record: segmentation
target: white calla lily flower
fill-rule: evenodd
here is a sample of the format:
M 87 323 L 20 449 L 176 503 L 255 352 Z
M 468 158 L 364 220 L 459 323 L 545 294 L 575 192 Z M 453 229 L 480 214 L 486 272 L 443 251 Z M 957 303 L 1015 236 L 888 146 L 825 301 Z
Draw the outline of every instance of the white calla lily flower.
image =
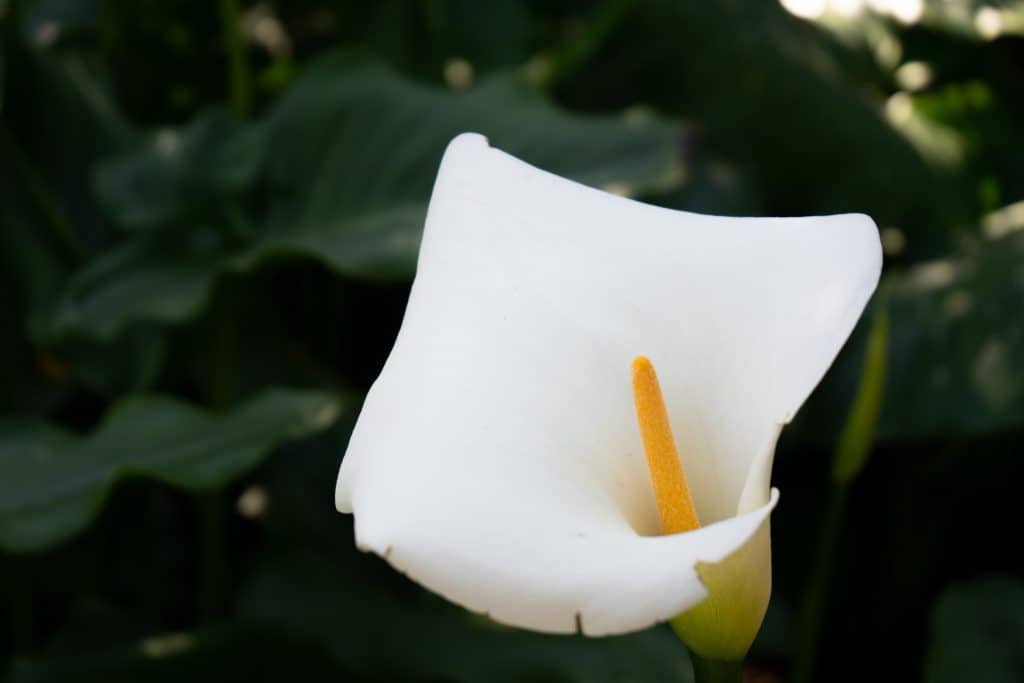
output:
M 869 217 L 857 214 L 802 218 L 724 218 L 663 209 L 602 192 L 545 172 L 491 147 L 481 135 L 455 137 L 444 155 L 431 199 L 415 280 L 400 333 L 384 369 L 368 394 L 341 466 L 335 498 L 338 511 L 354 513 L 357 542 L 421 584 L 458 604 L 507 624 L 552 633 L 619 634 L 687 613 L 674 623 L 692 649 L 712 659 L 742 658 L 762 621 L 771 588 L 769 517 L 779 497 L 768 481 L 777 437 L 830 365 L 876 287 L 882 262 L 878 231 Z M 664 528 L 677 493 L 696 517 L 677 528 Z M 680 461 L 659 475 L 659 447 Z

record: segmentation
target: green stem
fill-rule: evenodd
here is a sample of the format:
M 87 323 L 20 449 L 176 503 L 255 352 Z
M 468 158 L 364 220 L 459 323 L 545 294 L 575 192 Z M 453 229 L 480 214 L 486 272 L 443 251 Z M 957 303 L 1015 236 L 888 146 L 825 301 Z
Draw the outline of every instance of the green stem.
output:
M 814 673 L 817 650 L 827 605 L 828 589 L 832 581 L 849 488 L 866 464 L 871 452 L 885 392 L 888 340 L 887 296 L 884 287 L 880 289 L 875 313 L 867 344 L 864 363 L 855 397 L 845 421 L 833 459 L 831 491 L 816 558 L 801 608 L 797 628 L 798 647 L 792 679 L 796 683 L 809 683 Z
M 827 607 L 827 592 L 833 576 L 839 540 L 845 516 L 847 489 L 846 485 L 836 485 L 832 488 L 830 499 L 821 531 L 817 554 L 798 618 L 797 635 L 798 649 L 791 679 L 792 683 L 809 683 L 813 677 L 822 624 Z
M 542 84 L 544 88 L 550 90 L 556 88 L 575 73 L 585 64 L 595 56 L 626 17 L 633 6 L 633 0 L 606 0 L 599 9 L 596 15 L 592 18 L 573 40 L 553 57 L 551 67 L 547 77 Z
M 86 260 L 86 251 L 73 230 L 65 219 L 55 200 L 4 121 L 0 120 L 0 141 L 30 201 L 42 219 L 42 223 L 48 230 L 56 246 L 70 262 L 77 265 Z
M 743 661 L 728 662 L 706 659 L 696 654 L 691 651 L 690 656 L 694 672 L 694 683 L 739 683 L 742 681 Z
M 224 34 L 224 38 L 228 61 L 228 77 L 231 107 L 239 117 L 244 118 L 249 114 L 251 98 L 250 80 L 244 45 L 241 33 L 241 15 L 238 0 L 220 0 L 220 11 Z

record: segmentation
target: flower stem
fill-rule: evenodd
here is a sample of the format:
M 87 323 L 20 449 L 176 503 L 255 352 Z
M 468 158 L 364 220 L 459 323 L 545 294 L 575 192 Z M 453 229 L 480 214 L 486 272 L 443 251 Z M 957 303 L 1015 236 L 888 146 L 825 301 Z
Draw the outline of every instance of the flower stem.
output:
M 730 662 L 706 659 L 691 651 L 690 656 L 694 672 L 694 683 L 741 683 L 742 677 L 743 661 L 734 661 Z
M 231 105 L 235 114 L 241 118 L 245 118 L 249 112 L 251 97 L 250 81 L 244 45 L 242 39 L 240 10 L 238 0 L 220 0 L 220 11 L 228 62 L 228 77 Z
M 818 552 L 798 616 L 797 633 L 798 650 L 791 679 L 795 683 L 809 683 L 812 679 L 823 618 L 826 610 L 828 588 L 832 580 L 839 539 L 845 515 L 847 487 L 841 484 L 832 486 L 828 507 L 822 528 Z
M 633 6 L 632 0 L 605 0 L 596 13 L 579 32 L 578 36 L 553 56 L 550 69 L 541 86 L 549 91 L 563 83 L 596 55 L 627 17 Z
M 793 683 L 808 683 L 813 679 L 818 645 L 827 604 L 828 589 L 833 577 L 849 489 L 865 465 L 871 453 L 884 396 L 887 367 L 888 329 L 887 294 L 883 288 L 879 293 L 858 388 L 841 433 L 834 457 L 828 506 L 822 527 L 817 557 L 806 590 L 798 619 L 797 634 L 799 648 L 794 665 L 792 679 Z

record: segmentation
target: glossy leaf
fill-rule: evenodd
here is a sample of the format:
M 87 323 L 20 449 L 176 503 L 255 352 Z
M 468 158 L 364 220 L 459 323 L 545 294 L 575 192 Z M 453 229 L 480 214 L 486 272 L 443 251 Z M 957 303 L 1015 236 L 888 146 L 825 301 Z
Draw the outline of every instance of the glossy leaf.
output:
M 1024 321 L 1020 316 L 1020 305 L 1024 298 L 1024 280 L 1021 264 L 1024 259 L 1024 232 L 1003 239 L 980 244 L 962 257 L 945 259 L 917 267 L 892 281 L 891 314 L 893 324 L 889 382 L 880 430 L 884 438 L 918 437 L 994 432 L 1024 422 Z
M 1015 232 L 999 239 L 976 243 L 961 255 L 925 263 L 886 277 L 890 325 L 886 385 L 877 434 L 878 440 L 887 442 L 991 434 L 1019 427 L 1024 421 L 1024 320 L 1019 316 L 1024 295 L 1024 232 Z M 794 425 L 809 439 L 832 439 L 840 432 L 842 413 L 834 407 L 851 403 L 869 338 L 867 326 L 863 324 L 820 390 Z
M 646 115 L 623 119 L 581 117 L 557 110 L 515 76 L 498 77 L 463 95 L 413 84 L 381 66 L 352 66 L 337 56 L 317 63 L 285 96 L 265 123 L 269 222 L 247 247 L 230 247 L 213 228 L 177 227 L 190 233 L 133 240 L 105 254 L 72 280 L 42 332 L 43 339 L 77 334 L 108 339 L 135 322 L 175 324 L 198 314 L 217 276 L 228 271 L 244 272 L 285 256 L 316 259 L 341 274 L 368 280 L 407 280 L 412 276 L 427 204 L 439 160 L 449 140 L 463 130 L 489 133 L 493 144 L 553 172 L 590 184 L 636 194 L 677 184 L 683 176 L 676 148 L 681 138 L 680 128 Z M 102 167 L 97 180 L 103 196 L 123 225 L 148 228 L 198 210 L 212 196 L 223 198 L 246 185 L 259 159 L 260 135 L 218 114 L 197 121 L 167 144 L 160 136 L 129 155 Z M 207 221 L 232 221 L 232 216 L 207 212 Z M 176 149 L 173 154 L 160 151 L 162 144 Z
M 219 271 L 220 259 L 227 253 L 216 235 L 210 231 L 194 230 L 183 236 L 156 236 L 130 241 L 97 258 L 73 277 L 49 315 L 38 322 L 36 336 L 45 341 L 80 335 L 108 340 L 135 323 L 169 324 L 193 317 L 202 309 Z
M 88 436 L 77 438 L 44 425 L 30 424 L 5 428 L 0 445 L 0 548 L 14 552 L 38 551 L 57 543 L 86 527 L 101 507 L 111 487 L 121 478 L 133 476 L 151 477 L 190 491 L 208 491 L 234 479 L 262 460 L 277 444 L 324 428 L 336 418 L 343 405 L 336 396 L 276 389 L 252 399 L 224 415 L 211 415 L 179 400 L 156 396 L 142 396 L 126 399 L 113 408 L 101 426 Z
M 126 229 L 154 229 L 173 220 L 201 217 L 204 210 L 223 216 L 222 220 L 230 220 L 231 211 L 238 194 L 254 180 L 262 162 L 262 139 L 258 128 L 244 124 L 225 111 L 216 109 L 202 114 L 182 130 L 166 129 L 155 133 L 142 145 L 123 155 L 100 164 L 95 172 L 95 185 L 100 198 L 116 223 Z
M 278 250 L 306 252 L 343 273 L 367 279 L 406 279 L 412 275 L 426 208 L 438 164 L 446 144 L 461 131 L 483 132 L 493 145 L 544 169 L 595 186 L 636 194 L 673 186 L 683 178 L 678 150 L 681 128 L 641 114 L 627 119 L 582 117 L 557 110 L 515 75 L 497 76 L 464 93 L 447 92 L 406 81 L 381 66 L 349 66 L 342 57 L 333 56 L 320 61 L 286 94 L 268 120 L 268 186 L 271 198 L 268 241 L 256 248 L 257 254 Z

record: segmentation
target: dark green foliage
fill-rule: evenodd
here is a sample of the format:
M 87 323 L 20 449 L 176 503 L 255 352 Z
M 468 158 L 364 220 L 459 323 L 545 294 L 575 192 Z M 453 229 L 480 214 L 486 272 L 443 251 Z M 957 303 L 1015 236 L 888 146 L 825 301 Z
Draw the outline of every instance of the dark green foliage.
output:
M 652 119 L 635 124 L 573 116 L 558 111 L 514 75 L 496 78 L 467 94 L 452 94 L 408 82 L 384 67 L 354 65 L 339 57 L 329 57 L 314 65 L 287 91 L 262 124 L 245 126 L 219 110 L 204 114 L 183 129 L 158 132 L 129 151 L 96 166 L 96 190 L 115 224 L 135 235 L 96 258 L 70 280 L 56 306 L 39 320 L 39 332 L 46 340 L 76 335 L 109 339 L 137 322 L 174 324 L 199 314 L 217 277 L 228 272 L 246 272 L 288 255 L 317 260 L 342 275 L 373 280 L 410 280 L 433 178 L 446 143 L 458 133 L 470 129 L 488 134 L 496 145 L 552 171 L 596 185 L 621 184 L 643 191 L 673 186 L 683 177 L 675 150 L 681 139 L 681 128 Z M 243 194 L 258 184 L 266 213 L 250 213 Z
M 974 243 L 957 256 L 923 263 L 890 275 L 883 284 L 888 294 L 891 324 L 887 363 L 886 393 L 879 428 L 882 440 L 917 440 L 990 434 L 1019 429 L 1024 420 L 1024 280 L 1021 276 L 1024 260 L 1024 233 L 1014 233 L 1001 238 Z M 852 340 L 848 354 L 841 360 L 820 393 L 838 400 L 850 390 L 860 367 L 867 336 L 864 330 Z M 836 433 L 837 426 L 816 410 L 827 408 L 824 404 L 812 405 L 804 421 L 814 420 L 819 435 Z
M 213 680 L 690 681 L 688 656 L 663 628 L 602 640 L 544 636 L 508 629 L 450 606 L 354 548 L 350 520 L 333 512 L 333 481 L 359 402 L 385 359 L 402 316 L 434 175 L 447 142 L 463 130 L 484 133 L 494 145 L 549 171 L 670 207 L 721 214 L 790 215 L 861 211 L 885 228 L 887 344 L 875 343 L 855 423 L 873 427 L 882 370 L 885 382 L 874 447 L 860 432 L 844 442 L 847 503 L 832 582 L 821 588 L 822 627 L 814 680 L 1010 681 L 1021 678 L 1021 573 L 1012 505 L 1024 468 L 1024 191 L 1024 7 L 997 1 L 1000 35 L 980 2 L 931 0 L 909 25 L 874 12 L 813 22 L 790 16 L 776 0 L 589 0 L 566 2 L 427 0 L 250 2 L 90 0 L 0 0 L 0 584 L 0 676 L 20 682 Z M 773 518 L 776 595 L 751 664 L 785 680 L 802 646 L 788 616 L 803 601 L 834 450 L 865 366 L 873 309 L 782 440 L 774 476 L 784 500 Z M 222 22 L 234 3 L 241 9 L 241 54 Z M 900 66 L 923 62 L 928 78 L 913 85 Z M 1003 540 L 987 542 L 981 528 L 999 529 Z
M 0 433 L 0 465 L 4 473 L 0 493 L 0 549 L 24 552 L 43 550 L 86 526 L 96 514 L 112 485 L 120 478 L 135 476 L 151 477 L 192 492 L 210 491 L 239 477 L 265 457 L 280 441 L 299 437 L 328 426 L 338 416 L 340 401 L 327 395 L 275 390 L 243 403 L 227 415 L 211 417 L 180 401 L 154 396 L 130 397 L 114 405 L 104 423 L 93 434 L 79 439 L 39 422 L 5 425 Z
M 114 223 L 126 230 L 166 229 L 174 221 L 201 220 L 206 213 L 228 212 L 238 193 L 249 186 L 260 171 L 264 148 L 259 130 L 237 121 L 227 112 L 214 109 L 204 113 L 181 131 L 165 130 L 155 134 L 138 148 L 98 165 L 95 172 L 96 192 Z M 231 221 L 230 213 L 221 220 Z
M 309 556 L 286 557 L 258 573 L 244 591 L 240 611 L 243 619 L 305 636 L 325 647 L 346 669 L 368 676 L 382 676 L 398 680 L 450 680 L 471 683 L 561 680 L 583 683 L 627 680 L 636 681 L 687 681 L 692 679 L 685 653 L 666 626 L 616 638 L 590 639 L 579 636 L 546 636 L 503 627 L 434 600 L 403 600 L 372 587 L 376 563 L 353 557 L 349 562 L 362 567 L 350 566 Z
M 937 603 L 932 615 L 931 634 L 925 679 L 929 683 L 942 683 L 972 679 L 1000 683 L 1020 680 L 1024 674 L 1024 586 L 1020 581 L 1004 577 L 982 579 L 968 584 L 954 587 L 945 592 Z
M 890 404 L 881 427 L 885 436 L 939 437 L 955 433 L 982 434 L 1017 428 L 1024 422 L 1024 308 L 1024 234 L 1020 233 L 977 245 L 962 256 L 924 264 L 892 278 L 893 317 L 900 319 L 898 337 L 894 329 L 891 363 L 892 386 L 885 400 Z

